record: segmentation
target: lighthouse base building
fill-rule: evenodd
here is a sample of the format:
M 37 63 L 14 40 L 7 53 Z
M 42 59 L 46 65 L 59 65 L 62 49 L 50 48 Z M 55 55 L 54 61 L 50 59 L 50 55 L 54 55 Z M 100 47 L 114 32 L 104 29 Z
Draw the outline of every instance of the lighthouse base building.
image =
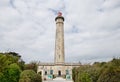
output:
M 82 64 L 78 63 L 65 63 L 65 59 L 64 48 L 64 17 L 63 17 L 61 12 L 59 12 L 57 17 L 55 18 L 56 24 L 56 32 L 55 47 L 55 52 L 54 63 L 42 63 L 40 62 L 38 66 L 37 72 L 42 74 L 42 78 L 43 80 L 48 79 L 53 79 L 55 77 L 63 77 L 67 79 L 72 79 L 72 70 L 74 67 L 78 67 Z

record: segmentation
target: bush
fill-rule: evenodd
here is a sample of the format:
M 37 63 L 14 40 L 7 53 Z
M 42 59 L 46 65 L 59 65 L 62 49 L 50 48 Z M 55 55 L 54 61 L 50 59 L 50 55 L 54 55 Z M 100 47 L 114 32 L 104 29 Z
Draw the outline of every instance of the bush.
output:
M 106 68 L 107 67 L 103 68 L 103 70 L 97 82 L 120 82 L 120 67 L 113 66 L 109 66 Z
M 83 65 L 78 68 L 74 68 L 72 71 L 72 75 L 73 79 L 74 82 L 120 82 L 120 59 L 115 59 L 115 57 L 112 61 L 105 63 L 107 62 L 101 62 L 103 63 L 96 62 L 92 65 Z
M 25 70 L 21 73 L 19 82 L 42 82 L 41 75 L 40 74 L 36 74 L 35 71 L 31 70 Z

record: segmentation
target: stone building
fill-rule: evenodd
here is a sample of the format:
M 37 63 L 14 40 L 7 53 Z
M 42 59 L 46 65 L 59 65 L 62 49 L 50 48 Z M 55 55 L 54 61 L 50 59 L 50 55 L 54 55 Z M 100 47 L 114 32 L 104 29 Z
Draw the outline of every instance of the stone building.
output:
M 55 47 L 55 52 L 54 63 L 39 63 L 38 69 L 37 72 L 41 72 L 42 74 L 42 78 L 45 79 L 50 79 L 54 76 L 52 75 L 56 76 L 60 76 L 63 77 L 61 76 L 68 78 L 68 79 L 72 79 L 72 71 L 73 67 L 79 67 L 80 65 L 80 63 L 65 63 L 65 59 L 64 48 L 64 17 L 63 17 L 61 12 L 59 12 L 57 17 L 55 18 L 56 24 L 56 32 Z

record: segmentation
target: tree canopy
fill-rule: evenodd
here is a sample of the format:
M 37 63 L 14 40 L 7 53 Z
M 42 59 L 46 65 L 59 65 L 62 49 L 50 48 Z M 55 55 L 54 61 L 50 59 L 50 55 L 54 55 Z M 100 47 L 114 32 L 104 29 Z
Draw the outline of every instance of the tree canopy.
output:
M 21 72 L 22 68 L 20 68 L 24 66 L 24 60 L 23 62 L 21 58 L 21 56 L 17 53 L 13 52 L 9 52 L 7 53 L 0 53 L 0 81 L 5 82 L 18 82 L 19 80 L 19 76 Z M 22 62 L 23 64 L 21 64 Z
M 103 62 L 99 63 L 101 62 L 96 62 L 92 65 L 83 65 L 78 68 L 74 68 L 73 71 L 73 78 L 74 82 L 120 82 L 120 59 L 118 58 L 114 58 L 114 59 L 108 62 Z
M 0 53 L 0 82 L 42 82 L 41 75 L 39 74 L 37 74 L 37 62 L 32 62 L 28 64 L 24 64 L 26 63 L 21 59 L 21 57 L 18 53 L 12 52 L 9 52 L 5 53 Z M 29 70 L 26 70 L 27 69 Z
M 31 70 L 25 70 L 20 74 L 20 78 L 19 82 L 41 82 L 42 80 L 41 79 L 41 75 L 35 73 L 35 71 Z

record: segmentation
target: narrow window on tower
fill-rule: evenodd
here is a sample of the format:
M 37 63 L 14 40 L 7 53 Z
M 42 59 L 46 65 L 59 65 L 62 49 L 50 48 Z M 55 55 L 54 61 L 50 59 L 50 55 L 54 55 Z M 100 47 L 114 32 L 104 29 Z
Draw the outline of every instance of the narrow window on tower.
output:
M 60 60 L 60 56 L 59 54 L 59 58 Z

